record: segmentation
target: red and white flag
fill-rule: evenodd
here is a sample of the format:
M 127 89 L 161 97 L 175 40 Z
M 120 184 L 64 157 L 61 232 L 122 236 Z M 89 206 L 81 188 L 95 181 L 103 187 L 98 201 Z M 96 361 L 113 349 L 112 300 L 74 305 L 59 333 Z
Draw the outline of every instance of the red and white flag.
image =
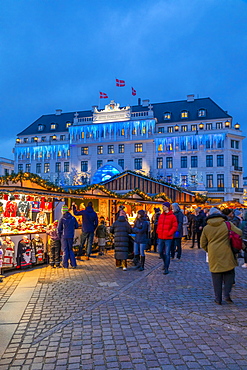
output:
M 124 87 L 125 85 L 125 81 L 123 80 L 116 79 L 116 86 L 120 87 Z
M 108 96 L 106 93 L 100 92 L 99 91 L 100 97 L 100 99 L 104 99 L 109 97 Z
M 136 96 L 136 91 L 132 86 L 132 95 L 135 96 Z

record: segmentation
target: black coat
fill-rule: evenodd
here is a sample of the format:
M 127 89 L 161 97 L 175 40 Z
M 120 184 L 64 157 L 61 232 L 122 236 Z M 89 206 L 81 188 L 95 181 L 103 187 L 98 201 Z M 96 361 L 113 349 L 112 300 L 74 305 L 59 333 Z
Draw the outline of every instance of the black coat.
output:
M 119 217 L 113 224 L 110 228 L 110 232 L 115 235 L 114 236 L 115 258 L 116 259 L 121 260 L 125 260 L 128 258 L 129 240 L 129 234 L 131 234 L 132 230 L 130 225 L 124 216 L 119 216 Z

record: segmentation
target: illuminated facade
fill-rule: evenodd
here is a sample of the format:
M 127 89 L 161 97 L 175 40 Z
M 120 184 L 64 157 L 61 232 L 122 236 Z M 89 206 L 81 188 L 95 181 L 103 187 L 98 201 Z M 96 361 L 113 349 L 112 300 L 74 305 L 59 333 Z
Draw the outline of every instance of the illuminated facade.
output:
M 103 110 L 94 105 L 93 110 L 68 113 L 63 113 L 58 109 L 55 114 L 42 116 L 26 129 L 17 135 L 15 150 L 15 172 L 21 171 L 36 173 L 42 177 L 59 185 L 85 184 L 102 182 L 127 169 L 131 170 L 202 193 L 215 200 L 242 200 L 243 191 L 242 146 L 243 137 L 241 133 L 239 124 L 233 124 L 232 117 L 209 98 L 195 99 L 193 95 L 189 95 L 186 100 L 151 104 L 148 100 L 138 101 L 138 105 L 121 107 L 112 100 Z

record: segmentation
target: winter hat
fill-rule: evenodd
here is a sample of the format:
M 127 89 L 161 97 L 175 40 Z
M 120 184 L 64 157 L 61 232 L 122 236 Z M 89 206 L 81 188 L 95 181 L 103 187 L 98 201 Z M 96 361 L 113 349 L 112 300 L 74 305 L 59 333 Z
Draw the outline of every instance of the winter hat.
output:
M 69 209 L 68 206 L 64 205 L 62 207 L 62 213 L 64 213 L 68 212 Z
M 156 213 L 160 212 L 160 208 L 154 208 L 154 210 Z
M 145 216 L 145 211 L 143 210 L 139 210 L 138 213 L 139 214 L 143 217 Z
M 165 202 L 162 204 L 170 209 L 171 205 L 169 202 Z
M 221 211 L 218 209 L 214 207 L 212 207 L 209 212 L 209 215 L 217 214 L 221 214 Z
M 234 215 L 237 216 L 241 216 L 242 214 L 242 212 L 238 210 L 235 210 Z
M 53 223 L 53 225 L 58 224 L 58 220 L 55 220 Z

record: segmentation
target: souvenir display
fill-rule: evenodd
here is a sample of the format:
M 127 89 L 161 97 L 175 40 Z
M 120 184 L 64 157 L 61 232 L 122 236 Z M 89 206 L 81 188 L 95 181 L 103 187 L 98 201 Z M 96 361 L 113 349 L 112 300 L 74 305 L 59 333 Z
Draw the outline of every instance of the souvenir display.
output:
M 23 236 L 23 238 L 19 241 L 17 249 L 17 255 L 16 260 L 17 264 L 17 268 L 26 268 L 32 266 L 31 255 L 31 242 L 28 238 L 27 236 Z
M 33 264 L 39 264 L 44 263 L 45 259 L 44 248 L 44 243 L 42 239 L 39 234 L 35 234 L 33 239 L 31 241 L 32 253 L 32 257 L 31 259 Z
M 25 196 L 23 196 L 22 195 L 21 200 L 18 204 L 17 212 L 17 216 L 28 217 L 29 215 L 30 208 L 30 204 L 29 202 L 25 200 Z
M 46 213 L 45 214 L 43 210 L 39 210 L 41 211 L 37 214 L 36 221 L 36 223 L 44 225 L 47 225 L 48 223 Z
M 3 253 L 3 267 L 10 267 L 14 266 L 14 259 L 15 245 L 13 241 L 11 239 L 8 235 L 2 243 Z
M 15 200 L 15 198 L 14 196 L 10 196 L 10 200 L 8 201 L 7 201 L 4 213 L 5 218 L 6 217 L 16 217 L 17 213 L 17 204 Z

